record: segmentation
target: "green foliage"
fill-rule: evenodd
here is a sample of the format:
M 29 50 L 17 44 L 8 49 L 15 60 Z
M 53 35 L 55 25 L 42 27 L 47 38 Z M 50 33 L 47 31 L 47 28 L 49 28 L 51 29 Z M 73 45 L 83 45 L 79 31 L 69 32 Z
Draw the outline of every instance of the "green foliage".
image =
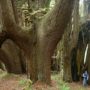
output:
M 56 81 L 57 81 L 57 86 L 59 90 L 70 90 L 70 88 L 67 83 L 64 82 L 60 76 L 60 75 L 55 74 L 55 75 L 52 76 L 52 79 Z
M 70 88 L 67 83 L 66 83 L 63 81 L 59 79 L 58 78 L 57 82 L 59 90 L 70 90 Z
M 2 78 L 6 76 L 7 74 L 7 72 L 4 72 L 4 71 L 0 69 L 0 78 Z
M 19 81 L 19 85 L 24 87 L 24 89 L 22 90 L 32 90 L 32 81 L 29 79 L 23 79 Z
M 62 85 L 60 85 L 59 89 L 62 90 L 70 90 L 70 87 L 65 83 Z

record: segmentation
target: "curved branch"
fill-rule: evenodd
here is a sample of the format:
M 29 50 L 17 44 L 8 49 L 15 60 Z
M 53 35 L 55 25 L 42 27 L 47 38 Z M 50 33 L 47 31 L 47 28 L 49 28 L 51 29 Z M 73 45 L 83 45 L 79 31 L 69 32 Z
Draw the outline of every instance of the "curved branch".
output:
M 51 73 L 50 68 L 51 62 L 51 58 L 53 54 L 58 42 L 60 41 L 65 30 L 65 28 L 66 28 L 71 16 L 73 8 L 73 5 L 75 0 L 58 0 L 57 4 L 56 4 L 55 8 L 52 9 L 50 13 L 49 12 L 41 23 L 37 33 L 38 35 L 38 52 L 39 50 L 38 54 L 39 53 L 38 57 L 39 75 L 39 77 L 40 75 L 39 80 L 45 81 L 46 83 L 50 83 L 50 78 L 51 80 L 50 75 Z
M 30 47 L 32 44 L 33 39 L 32 41 L 33 37 L 32 39 L 33 35 L 33 31 L 26 31 L 21 29 L 16 23 L 14 15 L 12 8 L 12 6 L 10 0 L 0 0 L 1 7 L 2 13 L 2 18 L 5 29 L 6 27 L 5 31 L 8 37 L 9 38 L 14 41 L 18 46 L 19 44 L 19 47 L 27 51 L 27 50 L 31 50 L 27 48 L 31 48 Z
M 69 21 L 70 20 L 73 7 L 74 1 L 76 0 L 59 0 L 56 5 L 51 12 L 47 14 L 44 20 L 42 20 L 40 28 L 38 30 L 38 35 L 40 39 L 46 39 L 47 42 L 48 40 L 48 44 L 51 43 L 56 45 L 60 40 L 61 39 L 65 29 L 66 28 Z

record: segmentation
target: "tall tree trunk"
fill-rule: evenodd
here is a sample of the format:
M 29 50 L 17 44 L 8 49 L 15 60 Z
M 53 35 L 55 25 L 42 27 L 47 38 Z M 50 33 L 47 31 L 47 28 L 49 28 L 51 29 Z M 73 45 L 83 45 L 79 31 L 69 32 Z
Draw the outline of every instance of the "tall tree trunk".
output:
M 79 30 L 79 0 L 76 0 L 75 2 L 73 11 L 71 19 L 66 30 L 65 35 L 64 33 L 62 41 L 60 41 L 60 47 L 62 48 L 60 52 L 62 53 L 59 53 L 63 55 L 62 56 L 61 61 L 62 61 L 64 65 L 63 64 L 64 68 L 63 66 L 64 75 L 63 73 L 63 79 L 66 81 L 71 81 L 72 79 L 72 67 L 71 69 L 72 63 L 71 62 L 73 57 L 72 52 L 73 49 L 77 47 L 78 36 Z
M 69 20 L 70 20 L 71 14 L 73 7 L 74 0 L 73 1 L 71 0 L 62 0 L 58 1 L 58 2 L 55 7 L 50 13 L 46 15 L 46 18 L 42 21 L 41 26 L 41 28 L 40 26 L 37 33 L 38 37 L 38 59 L 37 57 L 39 64 L 38 62 L 39 72 L 38 74 L 39 80 L 44 81 L 47 83 L 50 83 L 51 79 L 50 77 L 51 73 L 50 69 L 51 59 L 52 56 L 56 47 L 58 42 L 60 41 L 66 27 Z M 47 26 L 48 25 L 50 26 Z

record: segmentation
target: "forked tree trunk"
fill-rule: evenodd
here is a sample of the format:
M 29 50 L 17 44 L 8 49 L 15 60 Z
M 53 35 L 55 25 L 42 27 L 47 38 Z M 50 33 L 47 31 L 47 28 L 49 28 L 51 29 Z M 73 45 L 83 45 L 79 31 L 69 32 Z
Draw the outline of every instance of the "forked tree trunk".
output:
M 43 21 L 42 21 L 40 26 L 37 31 L 37 52 L 38 68 L 38 80 L 42 81 L 46 83 L 50 84 L 51 79 L 50 76 L 51 76 L 50 73 L 51 55 L 52 57 L 54 50 L 55 49 L 58 42 L 60 41 L 66 27 L 67 27 L 67 23 L 69 22 L 71 15 L 73 7 L 73 4 L 75 0 L 59 0 L 57 3 L 57 4 L 53 10 L 49 13 L 46 16 Z M 2 11 L 2 16 L 4 24 L 4 25 L 6 29 L 5 31 L 6 31 L 7 36 L 19 45 L 19 47 L 23 49 L 27 56 L 29 60 L 28 59 L 29 67 L 30 68 L 28 68 L 31 79 L 33 80 L 36 78 L 33 76 L 36 76 L 34 70 L 35 72 L 35 69 L 33 65 L 32 53 L 31 53 L 33 49 L 32 46 L 33 48 L 33 30 L 30 34 L 30 32 L 22 31 L 20 27 L 18 27 L 15 21 L 15 19 L 13 13 L 14 12 L 10 13 L 11 10 L 12 12 L 12 6 L 11 8 L 9 4 L 10 2 L 8 4 L 8 0 L 0 0 L 1 7 Z
M 2 13 L 3 24 L 5 28 L 5 31 L 4 31 L 7 36 L 7 38 L 11 39 L 12 40 L 22 49 L 23 49 L 26 55 L 26 57 L 29 59 L 27 59 L 30 65 L 29 70 L 29 74 L 31 75 L 29 75 L 32 80 L 36 79 L 35 78 L 34 76 L 36 76 L 36 74 L 34 75 L 35 70 L 34 69 L 33 67 L 32 56 L 31 57 L 32 53 L 31 55 L 33 44 L 33 30 L 29 31 L 25 31 L 23 30 L 17 25 L 15 20 L 13 11 L 11 2 L 9 1 L 11 0 L 2 0 L 0 1 Z M 4 6 L 5 4 L 5 8 Z
M 71 14 L 73 7 L 74 0 L 59 0 L 55 7 L 51 12 L 47 14 L 45 19 L 43 20 L 42 21 L 41 25 L 38 30 L 37 35 L 38 33 L 38 56 L 37 54 L 38 58 L 37 56 L 38 62 L 38 70 L 39 68 L 38 74 L 39 80 L 43 81 L 47 83 L 50 83 L 51 79 L 51 69 L 50 71 L 51 64 L 50 66 L 51 62 L 51 58 L 57 45 L 57 44 L 61 39 L 65 29 L 67 27 L 67 23 L 69 22 L 71 15 Z

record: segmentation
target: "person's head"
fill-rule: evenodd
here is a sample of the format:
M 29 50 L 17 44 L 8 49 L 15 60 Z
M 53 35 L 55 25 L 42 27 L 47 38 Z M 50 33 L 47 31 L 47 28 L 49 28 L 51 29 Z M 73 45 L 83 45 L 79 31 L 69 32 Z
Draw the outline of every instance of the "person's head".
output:
M 87 74 L 87 70 L 86 69 L 85 74 Z

